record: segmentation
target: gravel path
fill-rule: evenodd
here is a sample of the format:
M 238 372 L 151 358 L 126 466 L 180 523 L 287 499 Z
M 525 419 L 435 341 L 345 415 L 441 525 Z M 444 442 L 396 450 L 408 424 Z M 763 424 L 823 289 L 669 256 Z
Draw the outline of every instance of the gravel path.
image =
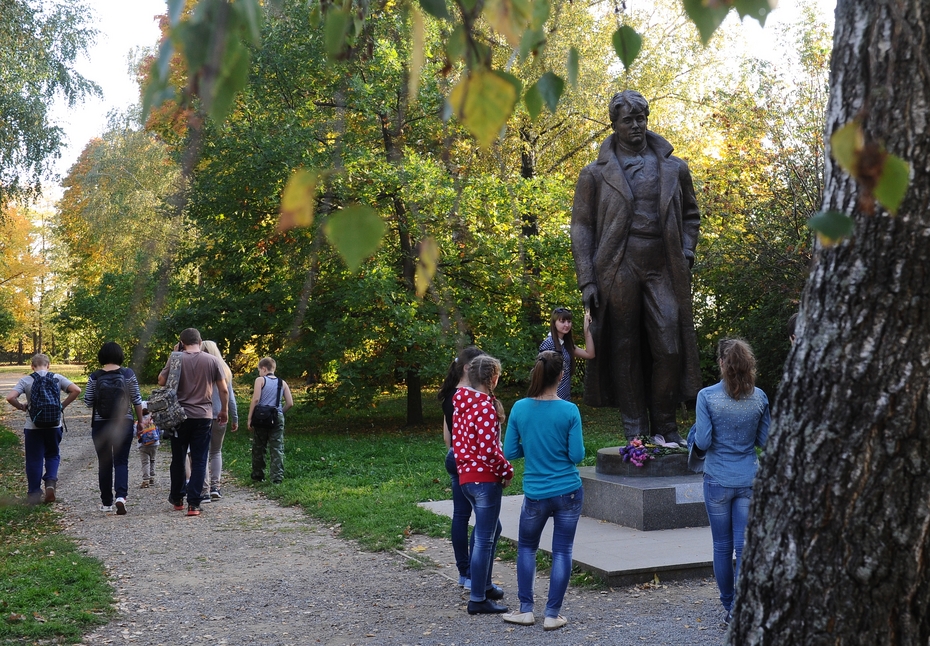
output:
M 297 508 L 284 508 L 231 481 L 224 482 L 222 500 L 205 506 L 202 516 L 194 519 L 174 510 L 167 502 L 170 453 L 164 446 L 158 455 L 158 480 L 153 488 L 139 489 L 141 467 L 135 447 L 130 457 L 130 490 L 125 517 L 100 512 L 96 478 L 96 458 L 91 444 L 88 412 L 79 402 L 66 412 L 68 431 L 61 446 L 63 455 L 56 506 L 64 514 L 63 527 L 90 554 L 102 560 L 113 584 L 119 613 L 111 623 L 86 636 L 83 643 L 152 646 L 185 644 L 278 646 L 312 644 L 400 645 L 405 644 L 611 644 L 718 645 L 725 642 L 715 584 L 710 580 L 608 590 L 570 588 L 562 610 L 570 623 L 559 631 L 543 632 L 541 616 L 548 579 L 537 579 L 537 625 L 530 627 L 511 626 L 495 616 L 469 616 L 465 610 L 467 597 L 451 578 L 456 574 L 450 542 L 413 535 L 403 552 L 369 553 L 338 537 L 338 528 L 327 527 Z M 514 563 L 495 565 L 495 579 L 506 591 L 504 602 L 518 607 Z M 21 429 L 22 413 L 8 413 L 6 423 Z

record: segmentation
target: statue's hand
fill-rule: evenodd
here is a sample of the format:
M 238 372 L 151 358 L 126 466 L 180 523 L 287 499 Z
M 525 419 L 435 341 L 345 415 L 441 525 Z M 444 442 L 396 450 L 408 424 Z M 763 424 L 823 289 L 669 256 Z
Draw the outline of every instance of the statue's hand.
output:
M 685 251 L 684 254 L 689 266 L 689 270 L 692 269 L 695 261 L 695 256 L 693 252 Z
M 583 303 L 586 310 L 593 311 L 599 307 L 599 294 L 597 285 L 592 283 L 585 286 L 582 293 Z

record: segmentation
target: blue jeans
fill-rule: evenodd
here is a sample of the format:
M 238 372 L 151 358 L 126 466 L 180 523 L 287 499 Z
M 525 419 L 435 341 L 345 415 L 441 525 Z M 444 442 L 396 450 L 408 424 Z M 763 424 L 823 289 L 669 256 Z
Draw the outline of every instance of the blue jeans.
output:
M 26 470 L 28 493 L 31 498 L 38 498 L 41 492 L 42 481 L 57 481 L 60 462 L 60 455 L 59 446 L 64 432 L 61 426 L 56 428 L 34 429 L 24 429 L 25 470 Z
M 726 487 L 719 484 L 709 476 L 704 475 L 704 499 L 712 534 L 713 546 L 713 568 L 720 595 L 720 600 L 725 610 L 731 611 L 734 598 L 735 582 L 738 578 L 746 526 L 748 522 L 750 501 L 752 497 L 752 487 Z M 733 556 L 735 551 L 736 566 L 734 571 Z
M 473 534 L 474 542 L 470 563 L 471 584 L 470 601 L 480 602 L 486 600 L 486 590 L 492 585 L 492 569 L 501 528 L 499 520 L 502 498 L 502 485 L 498 483 L 481 482 L 479 483 L 467 483 L 460 485 L 463 493 L 472 506 L 476 519 Z
M 534 608 L 534 589 L 536 570 L 536 555 L 543 530 L 549 518 L 553 518 L 552 563 L 545 617 L 558 617 L 571 574 L 573 542 L 583 503 L 583 488 L 579 488 L 573 492 L 559 496 L 537 500 L 525 497 L 520 517 L 517 564 L 518 592 L 522 612 L 532 612 Z
M 453 451 L 450 449 L 447 454 L 445 462 L 446 469 L 450 477 L 453 505 L 451 533 L 451 539 L 457 567 L 460 576 L 470 580 L 470 556 L 474 543 L 474 533 L 469 540 L 469 523 L 472 512 L 472 506 L 463 492 L 461 488 Z
M 170 477 L 171 481 L 169 499 L 173 503 L 180 504 L 186 492 L 189 506 L 199 506 L 203 498 L 202 487 L 205 477 L 207 459 L 211 440 L 212 418 L 203 419 L 187 419 L 178 427 L 176 437 L 172 438 L 172 459 L 170 467 Z M 192 485 L 185 488 L 185 464 L 189 448 L 190 450 L 191 468 L 190 481 Z
M 134 435 L 134 421 L 127 418 L 92 421 L 91 434 L 98 460 L 98 483 L 102 504 L 109 506 L 113 504 L 115 488 L 115 498 L 126 498 L 128 493 L 128 463 Z

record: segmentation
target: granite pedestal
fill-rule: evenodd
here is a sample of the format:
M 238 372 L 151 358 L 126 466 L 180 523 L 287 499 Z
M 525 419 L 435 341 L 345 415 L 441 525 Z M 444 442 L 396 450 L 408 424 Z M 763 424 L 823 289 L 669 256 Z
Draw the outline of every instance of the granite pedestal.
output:
M 709 525 L 703 498 L 703 477 L 687 469 L 687 456 L 683 454 L 662 457 L 648 462 L 641 468 L 623 462 L 619 455 L 619 447 L 608 447 L 598 451 L 597 467 L 583 467 L 579 469 L 584 489 L 583 515 L 643 531 L 665 530 L 692 527 L 705 527 Z

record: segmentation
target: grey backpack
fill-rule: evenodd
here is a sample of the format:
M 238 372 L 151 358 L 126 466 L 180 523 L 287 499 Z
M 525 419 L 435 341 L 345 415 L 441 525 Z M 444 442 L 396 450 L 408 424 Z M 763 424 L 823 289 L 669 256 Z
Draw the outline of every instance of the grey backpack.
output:
M 177 396 L 177 388 L 179 380 L 182 352 L 173 352 L 169 360 L 169 375 L 165 386 L 152 390 L 148 400 L 148 409 L 156 425 L 162 432 L 162 437 L 172 437 L 176 435 L 176 428 L 188 418 L 183 408 L 179 403 Z

